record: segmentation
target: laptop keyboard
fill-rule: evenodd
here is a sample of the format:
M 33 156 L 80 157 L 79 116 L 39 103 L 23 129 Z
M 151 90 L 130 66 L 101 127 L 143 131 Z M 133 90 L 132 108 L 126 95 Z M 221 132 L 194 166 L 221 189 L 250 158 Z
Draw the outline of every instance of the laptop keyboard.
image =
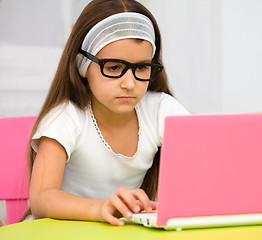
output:
M 151 212 L 153 213 L 145 213 L 133 214 L 132 217 L 132 221 L 134 221 L 134 222 L 142 224 L 146 226 L 150 226 L 150 222 L 151 224 L 152 220 L 156 220 L 157 214 L 156 212 Z

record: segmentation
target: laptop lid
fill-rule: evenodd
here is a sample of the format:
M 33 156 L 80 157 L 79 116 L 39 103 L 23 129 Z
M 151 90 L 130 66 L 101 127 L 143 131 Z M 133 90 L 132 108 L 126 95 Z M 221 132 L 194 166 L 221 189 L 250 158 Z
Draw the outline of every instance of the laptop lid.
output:
M 167 219 L 178 217 L 189 217 L 257 213 L 262 213 L 262 114 L 229 114 L 227 115 L 207 115 L 177 116 L 167 117 L 165 121 L 165 127 L 161 153 L 159 184 L 158 199 L 158 206 L 157 225 L 166 225 Z

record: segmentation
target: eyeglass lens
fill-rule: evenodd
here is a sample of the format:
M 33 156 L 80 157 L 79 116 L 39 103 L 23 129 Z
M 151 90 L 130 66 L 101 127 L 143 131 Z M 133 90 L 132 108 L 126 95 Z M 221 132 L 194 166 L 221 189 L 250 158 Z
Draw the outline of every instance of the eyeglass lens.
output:
M 104 74 L 108 76 L 117 77 L 121 76 L 124 70 L 125 71 L 127 67 L 124 63 L 118 62 L 109 62 L 111 61 L 104 63 L 103 70 Z M 138 65 L 135 69 L 134 73 L 137 78 L 146 80 L 151 78 L 156 72 L 156 68 L 153 66 L 149 66 L 145 64 L 146 65 Z

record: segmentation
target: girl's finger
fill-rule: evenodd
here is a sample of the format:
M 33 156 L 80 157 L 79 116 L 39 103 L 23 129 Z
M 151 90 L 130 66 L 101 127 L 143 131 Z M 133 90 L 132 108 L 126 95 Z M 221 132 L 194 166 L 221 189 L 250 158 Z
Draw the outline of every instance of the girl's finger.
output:
M 123 216 L 127 218 L 131 218 L 132 217 L 132 213 L 126 205 L 122 200 L 117 194 L 114 194 L 110 196 L 108 200 L 108 205 L 121 213 L 122 215 Z
M 139 202 L 140 202 L 142 210 L 142 209 L 148 212 L 152 212 L 152 204 L 147 195 L 142 189 L 134 189 L 136 190 L 132 190 L 134 195 Z
M 124 188 L 120 188 L 117 193 L 118 196 L 121 200 L 132 212 L 137 213 L 141 211 L 141 205 L 139 201 L 138 201 L 136 196 L 134 195 L 133 191 L 123 187 Z
M 119 226 L 123 226 L 124 224 L 125 223 L 121 220 L 115 217 L 111 214 L 109 213 L 111 212 L 108 212 L 104 214 L 104 220 L 109 223 L 113 225 Z
M 157 210 L 157 202 L 153 201 L 149 201 L 151 202 L 152 210 Z

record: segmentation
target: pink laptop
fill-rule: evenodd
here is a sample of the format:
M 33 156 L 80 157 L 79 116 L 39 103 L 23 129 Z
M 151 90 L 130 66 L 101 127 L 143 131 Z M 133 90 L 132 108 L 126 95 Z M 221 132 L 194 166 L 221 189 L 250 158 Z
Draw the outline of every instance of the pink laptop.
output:
M 149 226 L 180 230 L 182 229 L 262 224 L 262 114 L 228 114 L 224 115 L 203 115 L 181 116 L 171 116 L 166 118 L 163 142 L 161 153 L 158 198 L 158 208 L 157 213 L 149 214 L 133 214 L 133 221 Z

